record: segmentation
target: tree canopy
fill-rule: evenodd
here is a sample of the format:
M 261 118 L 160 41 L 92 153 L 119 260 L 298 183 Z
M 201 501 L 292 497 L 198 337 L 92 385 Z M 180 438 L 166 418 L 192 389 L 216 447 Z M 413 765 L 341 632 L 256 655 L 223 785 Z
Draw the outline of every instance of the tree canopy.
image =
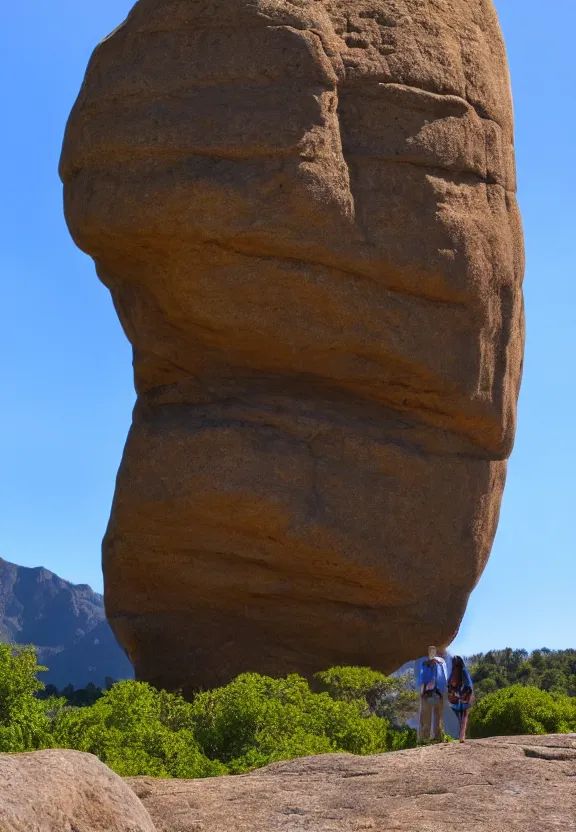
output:
M 53 701 L 49 699 L 43 703 L 34 695 L 45 686 L 37 678 L 36 674 L 47 669 L 38 664 L 34 648 L 26 646 L 14 648 L 10 645 L 0 644 L 0 751 L 14 752 L 32 750 L 50 746 L 50 721 L 47 712 Z
M 474 685 L 477 703 L 487 694 L 514 685 L 535 687 L 548 692 L 564 693 L 572 697 L 576 696 L 576 649 L 554 651 L 544 648 L 529 653 L 525 650 L 508 648 L 501 650 L 494 650 L 470 656 L 467 661 Z
M 474 738 L 513 735 L 559 733 L 570 733 L 576 731 L 576 698 L 560 693 L 552 693 L 533 687 L 514 685 L 485 695 L 480 702 L 471 708 L 469 721 L 470 735 Z

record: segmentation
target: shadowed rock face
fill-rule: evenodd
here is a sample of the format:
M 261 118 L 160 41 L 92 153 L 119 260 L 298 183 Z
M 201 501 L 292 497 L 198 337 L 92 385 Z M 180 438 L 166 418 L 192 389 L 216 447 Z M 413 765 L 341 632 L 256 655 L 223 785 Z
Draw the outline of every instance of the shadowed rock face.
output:
M 513 435 L 523 347 L 522 236 L 515 194 L 511 103 L 505 53 L 494 9 L 486 0 L 162 0 L 139 0 L 125 22 L 95 50 L 67 128 L 61 165 L 68 225 L 77 244 L 93 257 L 133 347 L 137 400 L 104 544 L 105 599 L 109 619 L 141 678 L 168 687 L 221 684 L 240 671 L 308 673 L 338 663 L 369 665 L 388 672 L 433 644 L 450 643 L 490 552 Z

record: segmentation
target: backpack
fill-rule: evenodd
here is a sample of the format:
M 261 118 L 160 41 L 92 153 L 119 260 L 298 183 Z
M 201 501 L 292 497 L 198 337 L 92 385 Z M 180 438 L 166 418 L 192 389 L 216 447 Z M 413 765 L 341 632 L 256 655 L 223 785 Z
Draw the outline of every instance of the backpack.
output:
M 472 692 L 471 688 L 464 682 L 463 668 L 456 663 L 453 663 L 452 669 L 448 683 L 447 689 L 448 693 L 448 699 L 451 705 L 458 705 L 461 703 L 469 703 L 471 698 Z
M 422 668 L 422 673 L 423 695 L 428 696 L 435 694 L 441 695 L 437 682 L 438 680 L 438 672 L 439 666 L 437 662 L 428 660 L 424 660 Z

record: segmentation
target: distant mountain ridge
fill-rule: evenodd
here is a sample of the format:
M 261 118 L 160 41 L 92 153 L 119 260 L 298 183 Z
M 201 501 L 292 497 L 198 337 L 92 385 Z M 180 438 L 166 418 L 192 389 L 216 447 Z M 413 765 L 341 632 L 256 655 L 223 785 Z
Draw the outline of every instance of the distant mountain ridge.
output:
M 52 684 L 61 689 L 70 683 L 77 688 L 92 682 L 103 687 L 107 676 L 116 679 L 133 678 L 132 666 L 116 641 L 105 617 L 103 597 L 84 584 L 74 585 L 42 567 L 31 568 L 19 566 L 0 558 L 0 643 L 35 644 L 40 662 L 50 669 L 39 676 L 45 684 Z

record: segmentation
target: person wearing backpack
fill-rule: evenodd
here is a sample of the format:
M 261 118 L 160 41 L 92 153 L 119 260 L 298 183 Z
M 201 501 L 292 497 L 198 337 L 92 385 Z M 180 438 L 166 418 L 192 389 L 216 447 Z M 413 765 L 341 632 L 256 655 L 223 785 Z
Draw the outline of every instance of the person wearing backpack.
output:
M 444 697 L 447 686 L 447 673 L 445 660 L 436 654 L 435 646 L 429 646 L 428 651 L 428 656 L 419 661 L 419 674 L 420 710 L 418 737 L 419 741 L 426 742 L 431 738 L 435 740 L 442 740 L 443 730 L 443 717 Z
M 450 706 L 458 718 L 460 727 L 459 736 L 459 742 L 465 742 L 469 710 L 474 701 L 473 687 L 471 678 L 462 657 L 458 656 L 453 656 L 450 675 L 447 686 L 447 695 Z

